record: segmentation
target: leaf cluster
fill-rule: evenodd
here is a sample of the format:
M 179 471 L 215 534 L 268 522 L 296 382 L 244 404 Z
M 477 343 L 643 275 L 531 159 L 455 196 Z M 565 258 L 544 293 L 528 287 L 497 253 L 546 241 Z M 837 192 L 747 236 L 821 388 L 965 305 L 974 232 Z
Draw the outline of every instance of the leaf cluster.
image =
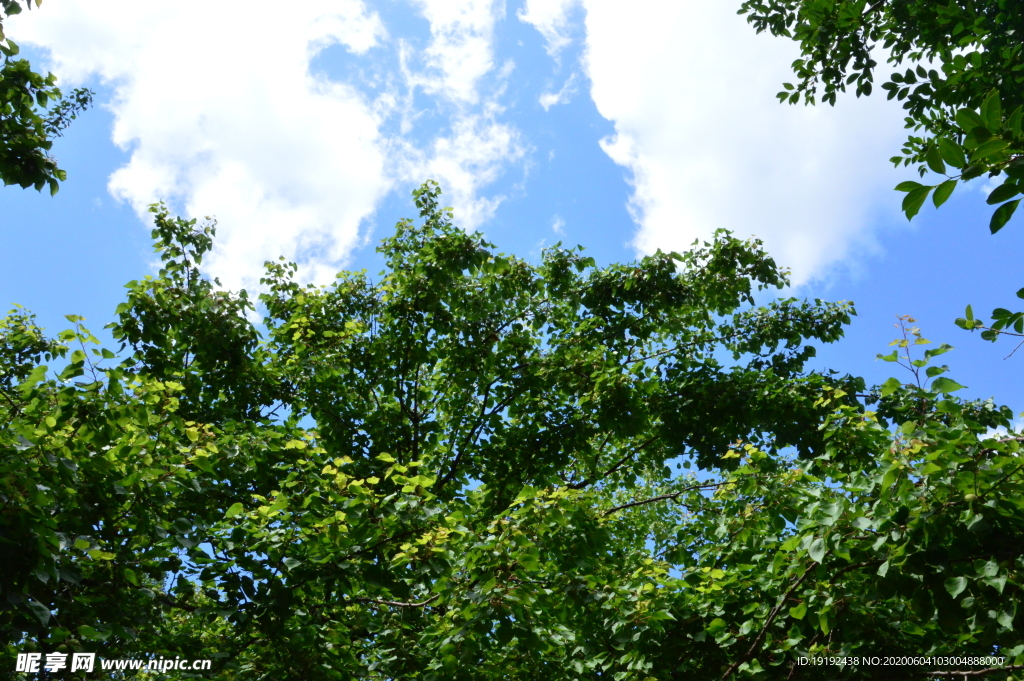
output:
M 31 8 L 31 2 L 21 3 L 16 0 L 3 0 L 0 4 L 0 53 L 3 59 L 0 69 L 0 180 L 5 185 L 16 184 L 24 188 L 33 187 L 38 190 L 48 187 L 51 195 L 58 191 L 60 182 L 66 180 L 66 173 L 49 153 L 54 139 L 83 111 L 91 105 L 93 93 L 85 88 L 75 88 L 69 96 L 64 96 L 56 86 L 56 77 L 51 74 L 44 75 L 33 70 L 28 60 L 16 58 L 20 51 L 18 45 L 6 37 L 3 30 L 3 19 L 22 11 L 22 5 Z

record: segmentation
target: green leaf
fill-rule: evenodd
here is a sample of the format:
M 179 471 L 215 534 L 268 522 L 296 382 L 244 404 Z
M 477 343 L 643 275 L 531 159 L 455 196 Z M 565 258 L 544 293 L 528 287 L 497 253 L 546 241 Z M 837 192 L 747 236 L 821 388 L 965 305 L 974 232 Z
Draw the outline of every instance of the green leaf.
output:
M 1003 204 L 994 212 L 990 222 L 990 231 L 993 235 L 1003 228 L 1011 218 L 1021 200 L 1020 198 Z
M 994 131 L 999 131 L 1002 127 L 1002 107 L 998 91 L 993 89 L 983 103 L 981 110 L 982 116 L 988 129 Z
M 916 189 L 923 188 L 921 187 L 925 186 L 920 183 L 913 181 L 904 181 L 897 185 L 895 188 L 896 191 L 905 192 L 910 192 Z
M 932 197 L 933 202 L 936 208 L 937 208 L 944 204 L 949 198 L 958 184 L 957 179 L 951 179 L 941 183 L 936 187 L 935 192 Z
M 933 144 L 930 145 L 926 154 L 926 161 L 929 168 L 934 172 L 940 174 L 946 174 L 946 168 L 941 156 L 937 145 Z
M 917 214 L 933 188 L 930 186 L 922 186 L 910 191 L 904 199 L 902 205 L 902 209 L 905 213 L 909 221 Z
M 972 163 L 987 160 L 1001 153 L 1010 146 L 1008 142 L 999 138 L 994 138 L 983 143 L 976 148 L 971 156 Z
M 243 503 L 236 502 L 230 506 L 227 510 L 225 514 L 225 518 L 231 518 L 236 516 L 242 513 L 244 509 Z
M 292 557 L 285 557 L 282 562 L 286 568 L 290 570 L 299 567 L 302 563 L 301 561 Z
M 823 538 L 819 537 L 813 540 L 808 548 L 808 552 L 812 560 L 818 563 L 823 561 L 826 551 L 825 542 Z
M 1005 128 L 1010 131 L 1014 138 L 1019 138 L 1022 136 L 1022 117 L 1024 117 L 1024 106 L 1020 106 L 1011 114 L 1007 121 Z
M 902 384 L 899 380 L 894 377 L 889 377 L 881 387 L 881 396 L 886 397 L 900 388 Z
M 1013 631 L 1013 621 L 1014 617 L 1012 612 L 1002 611 L 997 616 L 997 622 L 1003 627 L 1009 630 Z
M 959 576 L 946 579 L 944 585 L 947 592 L 954 598 L 955 598 L 965 590 L 968 584 L 967 578 L 963 576 Z
M 789 609 L 789 613 L 791 617 L 798 620 L 802 620 L 805 616 L 807 612 L 807 607 L 806 602 L 801 602 L 800 604 Z
M 712 636 L 716 636 L 727 628 L 727 623 L 723 620 L 719 618 L 715 618 L 710 622 L 706 628 L 707 633 L 711 634 Z
M 938 140 L 938 147 L 940 155 L 946 163 L 957 168 L 962 168 L 967 165 L 967 158 L 963 147 L 951 139 L 943 137 Z
M 1024 191 L 1024 187 L 1007 181 L 992 191 L 987 199 L 987 203 L 991 205 L 1003 202 L 1011 198 Z
M 933 380 L 930 388 L 933 393 L 951 393 L 965 388 L 966 387 L 949 378 L 945 377 L 938 377 Z
M 125 568 L 123 572 L 125 577 L 128 582 L 135 586 L 139 586 L 139 581 L 135 571 L 130 568 Z
M 985 123 L 981 116 L 975 111 L 967 108 L 958 110 L 955 116 L 956 122 L 964 132 L 969 132 L 975 128 L 980 127 L 984 127 Z
M 33 599 L 28 601 L 28 606 L 29 608 L 40 622 L 42 626 L 46 627 L 51 615 L 50 610 L 44 605 Z

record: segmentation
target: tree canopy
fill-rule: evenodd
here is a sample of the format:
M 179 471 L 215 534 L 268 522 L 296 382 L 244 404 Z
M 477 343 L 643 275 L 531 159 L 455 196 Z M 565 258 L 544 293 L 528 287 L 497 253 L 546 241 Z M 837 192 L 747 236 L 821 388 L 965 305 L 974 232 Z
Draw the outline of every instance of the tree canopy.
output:
M 23 7 L 32 8 L 31 0 L 23 3 L 18 0 L 0 0 L 0 52 L 3 56 L 3 62 L 0 66 L 0 180 L 5 185 L 17 184 L 23 188 L 33 187 L 38 190 L 48 187 L 52 195 L 58 191 L 60 181 L 66 180 L 66 173 L 49 153 L 53 142 L 78 114 L 91 104 L 92 92 L 85 88 L 75 88 L 69 96 L 64 96 L 56 86 L 56 77 L 52 74 L 43 75 L 33 70 L 28 60 L 14 58 L 20 53 L 20 48 L 3 33 L 3 19 L 22 12 Z M 42 0 L 36 0 L 37 7 Z
M 927 343 L 910 324 L 888 361 L 905 363 L 910 373 L 870 390 L 857 378 L 806 371 L 814 342 L 836 341 L 853 311 L 849 304 L 783 298 L 759 305 L 757 292 L 786 286 L 786 275 L 758 245 L 723 233 L 683 254 L 658 253 L 637 262 L 600 267 L 580 249 L 549 248 L 537 264 L 499 253 L 479 235 L 461 231 L 430 182 L 415 193 L 421 221 L 402 221 L 380 249 L 387 263 L 379 278 L 343 271 L 331 286 L 302 286 L 290 262 L 267 263 L 263 329 L 253 326 L 256 300 L 223 290 L 198 272 L 215 230 L 154 208 L 154 239 L 163 264 L 160 273 L 131 283 L 112 330 L 122 349 L 103 349 L 81 324 L 48 340 L 27 312 L 14 310 L 0 329 L 0 542 L 0 623 L 8 665 L 16 652 L 86 650 L 107 658 L 161 654 L 214 659 L 213 679 L 493 679 L 886 678 L 883 657 L 955 658 L 900 668 L 901 679 L 972 665 L 1005 680 L 1024 659 L 1024 641 L 1014 626 L 1023 552 L 1018 438 L 1006 408 L 954 398 L 961 386 L 932 364 L 949 346 L 912 354 Z M 800 659 L 847 657 L 845 667 L 804 665 Z

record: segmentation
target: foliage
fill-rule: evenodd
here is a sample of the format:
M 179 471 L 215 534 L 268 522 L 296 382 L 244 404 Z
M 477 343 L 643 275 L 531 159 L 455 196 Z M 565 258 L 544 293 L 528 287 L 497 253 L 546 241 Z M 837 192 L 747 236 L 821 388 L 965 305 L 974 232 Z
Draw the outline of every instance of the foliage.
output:
M 51 73 L 45 76 L 33 70 L 27 60 L 14 58 L 19 52 L 19 47 L 4 35 L 2 19 L 22 12 L 22 4 L 17 0 L 0 0 L 0 52 L 4 56 L 0 70 L 0 180 L 4 185 L 17 184 L 24 188 L 33 187 L 38 190 L 48 185 L 51 195 L 59 190 L 59 182 L 66 179 L 66 172 L 58 167 L 56 159 L 49 155 L 53 142 L 78 114 L 91 104 L 93 93 L 86 88 L 77 88 L 66 98 L 55 85 L 57 79 Z M 31 7 L 31 0 L 24 5 Z M 36 0 L 37 7 L 42 0 Z
M 954 399 L 958 384 L 914 358 L 910 367 L 932 384 L 889 382 L 870 394 L 857 379 L 804 372 L 809 340 L 835 341 L 853 310 L 847 305 L 786 299 L 758 306 L 755 292 L 785 285 L 785 276 L 757 245 L 722 234 L 684 254 L 658 254 L 631 264 L 599 267 L 579 250 L 549 248 L 538 265 L 496 253 L 480 236 L 459 231 L 430 183 L 415 193 L 423 222 L 403 221 L 381 247 L 388 268 L 376 283 L 362 272 L 342 272 L 330 287 L 299 286 L 288 262 L 267 263 L 264 335 L 251 325 L 251 300 L 222 291 L 197 272 L 214 230 L 154 209 L 161 272 L 131 284 L 112 332 L 124 342 L 122 357 L 102 348 L 80 322 L 51 342 L 20 309 L 0 324 L 0 532 L 0 622 L 7 665 L 15 651 L 83 650 L 114 658 L 159 654 L 214 659 L 219 679 L 488 679 L 877 678 L 877 668 L 794 667 L 799 655 L 1000 654 L 1022 661 L 1023 642 L 1013 628 L 1021 564 L 1019 443 L 1004 408 Z M 927 342 L 910 333 L 900 347 Z
M 989 196 L 989 204 L 1002 204 L 995 212 L 989 225 L 993 233 L 1004 227 L 1018 204 L 1013 198 L 1024 176 L 1024 135 L 1021 130 L 1021 117 L 1024 110 L 1024 16 L 1016 0 L 965 0 L 945 3 L 928 0 L 757 0 L 745 0 L 740 11 L 756 29 L 798 41 L 802 55 L 792 66 L 798 83 L 788 84 L 778 96 L 782 101 L 814 103 L 817 98 L 834 105 L 838 94 L 854 84 L 857 96 L 872 94 L 877 53 L 884 52 L 892 66 L 910 65 L 904 73 L 896 69 L 882 86 L 889 98 L 904 102 L 907 127 L 924 134 L 910 136 L 900 155 L 892 159 L 895 165 L 917 163 L 922 177 L 929 171 L 945 175 L 950 167 L 957 171 L 935 186 L 906 182 L 896 188 L 908 194 L 902 206 L 908 218 L 915 216 L 931 192 L 936 207 L 946 201 L 958 183 L 987 174 L 993 177 L 1005 173 L 1008 179 Z

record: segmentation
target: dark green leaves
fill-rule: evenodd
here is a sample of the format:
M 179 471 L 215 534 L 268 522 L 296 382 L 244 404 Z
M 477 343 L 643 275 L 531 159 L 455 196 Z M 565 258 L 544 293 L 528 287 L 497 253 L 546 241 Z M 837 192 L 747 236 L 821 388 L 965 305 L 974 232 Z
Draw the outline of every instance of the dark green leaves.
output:
M 937 186 L 933 195 L 933 202 L 936 208 L 939 207 L 947 201 L 953 192 L 957 185 L 957 181 L 952 179 L 944 182 Z
M 76 89 L 66 98 L 55 85 L 56 79 L 52 74 L 46 75 L 33 71 L 28 61 L 13 59 L 19 52 L 18 46 L 4 37 L 2 26 L 3 17 L 21 12 L 21 5 L 13 0 L 6 0 L 0 6 L 0 53 L 4 54 L 0 68 L 0 180 L 5 185 L 17 184 L 24 188 L 33 187 L 38 190 L 47 187 L 53 196 L 66 176 L 50 153 L 54 141 L 76 116 L 91 105 L 92 92 L 86 89 Z
M 930 186 L 925 186 L 912 181 L 908 181 L 897 185 L 896 190 L 907 192 L 907 196 L 903 199 L 902 208 L 908 219 L 912 219 L 919 211 L 930 193 L 935 188 Z
M 940 156 L 945 162 L 956 168 L 964 168 L 967 164 L 966 156 L 961 146 L 948 137 L 940 137 L 937 143 Z
M 1017 207 L 1021 200 L 1017 199 L 1000 206 L 994 213 L 990 221 L 990 232 L 994 234 L 1004 227 L 1016 211 Z
M 987 203 L 991 205 L 1003 202 L 1011 198 L 1024 191 L 1024 187 L 1020 185 L 1010 182 L 1006 182 L 991 192 L 987 199 Z

